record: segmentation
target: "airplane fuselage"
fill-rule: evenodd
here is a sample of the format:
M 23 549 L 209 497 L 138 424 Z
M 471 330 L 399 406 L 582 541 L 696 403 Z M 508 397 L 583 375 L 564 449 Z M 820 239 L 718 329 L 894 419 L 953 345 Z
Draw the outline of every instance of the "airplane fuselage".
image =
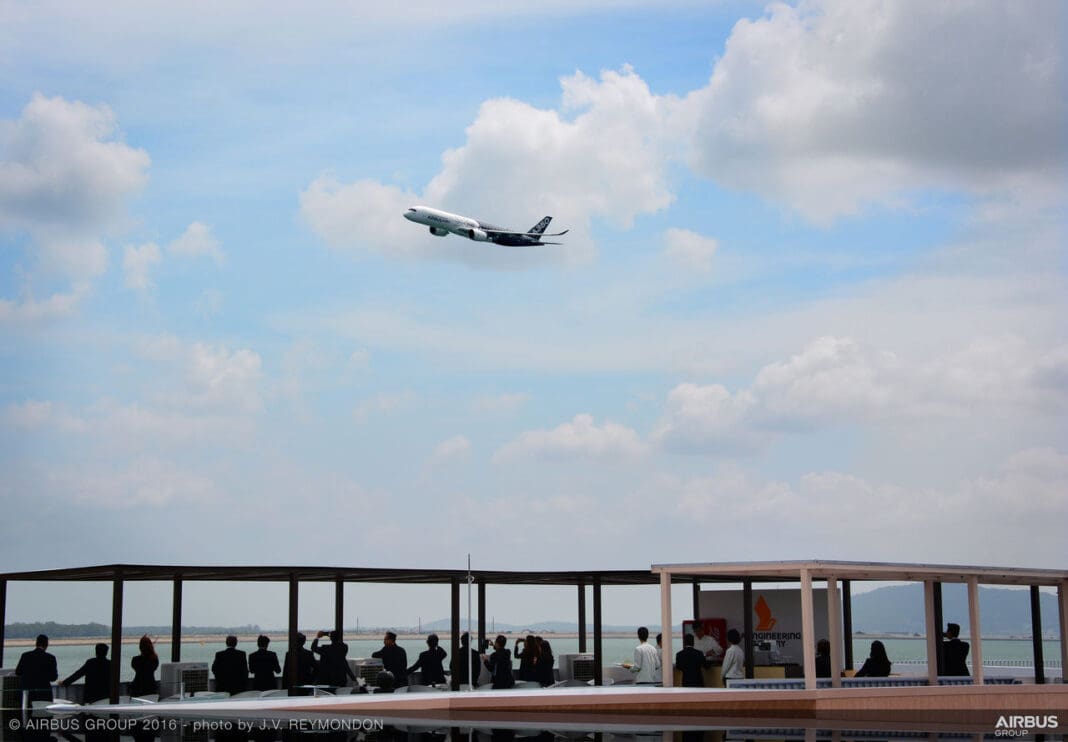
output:
M 405 218 L 415 223 L 427 226 L 433 235 L 441 237 L 453 234 L 478 242 L 491 242 L 499 245 L 512 246 L 531 246 L 559 243 L 547 243 L 540 240 L 549 221 L 549 217 L 544 218 L 540 223 L 527 232 L 512 230 L 460 215 L 424 206 L 416 206 L 408 209 L 404 214 Z

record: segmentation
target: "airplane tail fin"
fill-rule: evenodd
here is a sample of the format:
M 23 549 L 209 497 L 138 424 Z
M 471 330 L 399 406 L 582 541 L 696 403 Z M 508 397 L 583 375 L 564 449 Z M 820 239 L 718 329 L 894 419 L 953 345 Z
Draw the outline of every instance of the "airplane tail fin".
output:
M 552 216 L 546 216 L 530 229 L 528 234 L 543 234 L 552 220 Z

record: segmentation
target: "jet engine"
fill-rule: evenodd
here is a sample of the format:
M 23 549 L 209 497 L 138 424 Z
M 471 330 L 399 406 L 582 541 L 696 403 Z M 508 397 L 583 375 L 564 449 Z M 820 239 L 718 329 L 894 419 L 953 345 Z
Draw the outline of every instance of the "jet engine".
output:
M 467 229 L 468 238 L 474 241 L 490 241 L 489 235 L 484 231 L 480 229 Z
M 435 227 L 431 226 L 429 229 L 430 233 L 435 236 L 445 236 L 448 234 L 448 230 Z

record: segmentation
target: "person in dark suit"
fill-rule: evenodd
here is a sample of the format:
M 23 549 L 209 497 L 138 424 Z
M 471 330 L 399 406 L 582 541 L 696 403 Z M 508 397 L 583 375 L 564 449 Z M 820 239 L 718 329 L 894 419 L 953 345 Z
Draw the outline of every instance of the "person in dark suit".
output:
M 283 680 L 282 684 L 285 689 L 293 686 L 291 662 L 295 661 L 297 665 L 296 670 L 296 685 L 309 685 L 315 682 L 318 671 L 318 663 L 314 655 L 309 649 L 305 649 L 306 637 L 303 633 L 297 633 L 295 642 L 290 651 L 285 654 Z
M 971 645 L 959 639 L 960 627 L 957 623 L 948 623 L 944 634 L 945 640 L 942 645 L 943 655 L 943 676 L 970 676 L 966 661 Z
M 139 642 L 139 654 L 131 659 L 131 666 L 135 672 L 135 676 L 129 687 L 129 693 L 131 697 L 140 697 L 154 694 L 158 694 L 159 687 L 154 674 L 159 665 L 159 660 L 152 641 L 147 634 L 142 636 Z
M 68 687 L 75 681 L 83 677 L 85 678 L 85 685 L 83 695 L 83 704 L 90 704 L 98 700 L 108 698 L 110 694 L 111 661 L 107 657 L 109 646 L 105 643 L 96 643 L 95 648 L 95 657 L 89 659 L 75 672 L 61 682 L 62 687 Z
M 494 652 L 485 661 L 485 666 L 490 670 L 492 678 L 492 688 L 497 689 L 512 688 L 515 683 L 512 668 L 512 658 L 511 651 L 506 648 L 507 640 L 503 635 L 498 635 L 494 642 Z
M 316 638 L 312 641 L 311 651 L 319 656 L 317 682 L 334 687 L 345 687 L 347 676 L 355 683 L 357 679 L 348 664 L 347 659 L 348 646 L 344 643 L 341 631 L 336 630 L 329 633 L 331 644 L 320 647 L 318 641 L 328 633 L 324 631 L 318 631 Z
M 396 634 L 390 631 L 385 634 L 383 639 L 384 645 L 380 650 L 372 653 L 372 658 L 382 659 L 384 670 L 393 673 L 396 687 L 408 686 L 407 671 L 407 652 L 396 644 Z
M 686 633 L 683 638 L 684 647 L 675 655 L 675 667 L 681 671 L 681 687 L 705 687 L 702 669 L 711 667 L 712 663 L 702 652 L 694 647 L 694 634 Z
M 855 673 L 855 677 L 885 677 L 889 676 L 891 668 L 891 663 L 887 655 L 884 644 L 878 640 L 874 640 L 871 645 L 869 656 L 865 661 L 860 670 Z
M 827 678 L 831 677 L 831 661 L 830 654 L 831 646 L 828 639 L 821 639 L 817 642 L 816 649 L 815 664 L 816 678 Z
M 276 652 L 267 650 L 270 640 L 266 635 L 260 635 L 257 640 L 258 649 L 248 656 L 248 668 L 253 677 L 252 686 L 253 690 L 273 690 L 277 688 L 275 673 L 280 673 L 281 669 Z
M 549 642 L 538 637 L 535 638 L 539 643 L 539 651 L 538 660 L 535 667 L 535 671 L 536 679 L 542 687 L 547 687 L 554 684 L 556 680 L 553 670 L 554 666 L 554 657 L 551 646 Z
M 529 635 L 524 638 L 516 639 L 516 648 L 514 654 L 515 659 L 519 660 L 519 667 L 516 673 L 516 677 L 520 680 L 527 681 L 536 680 L 536 675 L 535 666 L 538 658 L 539 648 L 534 635 Z
M 237 637 L 229 634 L 226 639 L 226 649 L 216 653 L 211 669 L 215 679 L 215 690 L 235 695 L 248 690 L 248 679 L 249 671 L 246 652 L 236 649 Z
M 460 649 L 450 666 L 451 674 L 451 684 L 453 690 L 459 690 L 460 684 L 467 684 L 469 680 L 469 668 L 473 687 L 477 687 L 481 670 L 481 660 L 477 651 L 470 646 L 469 634 L 465 632 L 460 635 Z
M 439 637 L 435 634 L 430 634 L 427 639 L 428 650 L 421 652 L 415 664 L 406 670 L 409 675 L 417 670 L 422 670 L 422 684 L 427 685 L 445 683 L 445 676 L 443 662 L 447 655 L 444 649 L 439 646 Z
M 21 688 L 28 693 L 28 698 L 30 702 L 38 700 L 45 701 L 54 701 L 51 683 L 58 679 L 58 670 L 55 656 L 46 651 L 49 641 L 47 635 L 39 634 L 35 642 L 35 648 L 22 654 L 16 667 L 15 673 L 20 679 Z

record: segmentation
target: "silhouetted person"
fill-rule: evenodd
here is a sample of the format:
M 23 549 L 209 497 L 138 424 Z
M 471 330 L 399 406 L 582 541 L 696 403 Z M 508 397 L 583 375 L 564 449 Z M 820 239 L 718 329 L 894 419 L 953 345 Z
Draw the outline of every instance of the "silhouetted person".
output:
M 514 655 L 519 662 L 519 666 L 516 676 L 519 680 L 527 681 L 536 679 L 535 668 L 539 652 L 539 648 L 533 635 L 529 635 L 525 638 L 516 639 L 516 645 Z
M 711 667 L 712 663 L 702 652 L 694 647 L 694 636 L 686 633 L 683 637 L 684 648 L 675 655 L 675 667 L 681 672 L 681 687 L 705 687 L 702 669 Z
M 971 645 L 959 639 L 960 626 L 955 623 L 948 623 L 944 636 L 946 640 L 942 644 L 943 656 L 943 676 L 970 676 L 966 661 Z
M 469 634 L 465 631 L 460 638 L 460 649 L 451 665 L 451 681 L 453 690 L 459 690 L 459 685 L 469 683 L 469 668 L 470 670 L 470 680 L 472 687 L 477 687 L 481 670 L 481 662 L 478 652 L 470 646 Z
M 236 649 L 237 637 L 229 634 L 226 638 L 226 649 L 216 653 L 211 669 L 215 679 L 215 690 L 233 695 L 244 692 L 248 689 L 248 679 L 249 671 L 246 652 Z
M 146 634 L 142 636 L 139 642 L 139 654 L 131 658 L 131 665 L 135 674 L 133 681 L 129 685 L 130 696 L 137 697 L 158 694 L 159 687 L 154 674 L 159 665 L 159 660 L 152 641 Z
M 15 673 L 19 677 L 22 690 L 28 691 L 28 701 L 54 701 L 51 684 L 58 679 L 58 672 L 56 658 L 46 651 L 49 641 L 47 635 L 41 634 L 36 637 L 35 648 L 22 654 L 18 662 Z
M 68 687 L 77 680 L 84 677 L 85 681 L 83 695 L 83 704 L 90 704 L 98 700 L 109 698 L 110 691 L 111 662 L 107 657 L 109 646 L 105 643 L 96 643 L 95 648 L 95 657 L 89 659 L 75 672 L 61 682 L 64 687 Z
M 257 638 L 258 649 L 248 656 L 248 670 L 253 676 L 252 689 L 261 691 L 277 689 L 275 674 L 281 672 L 277 654 L 267 649 L 271 639 L 263 634 Z
M 556 682 L 555 675 L 553 671 L 554 665 L 554 657 L 550 643 L 539 638 L 539 653 L 538 660 L 535 667 L 536 675 L 536 679 L 542 687 L 546 687 L 552 685 Z
M 285 654 L 283 680 L 283 687 L 288 688 L 294 684 L 291 678 L 291 662 L 295 661 L 297 665 L 295 685 L 309 685 L 315 682 L 318 670 L 318 663 L 312 651 L 305 648 L 306 636 L 302 633 L 297 633 L 295 642 L 290 651 Z
M 512 670 L 512 658 L 511 651 L 506 648 L 507 640 L 503 635 L 498 635 L 494 642 L 494 651 L 485 661 L 485 665 L 490 671 L 492 679 L 492 688 L 497 689 L 512 688 L 515 682 Z
M 395 681 L 395 687 L 408 686 L 407 669 L 407 655 L 405 650 L 396 644 L 396 634 L 390 630 L 384 636 L 382 649 L 372 653 L 372 658 L 381 659 L 385 670 L 393 674 Z
M 397 686 L 394 674 L 386 669 L 378 673 L 376 677 L 376 686 L 372 693 L 394 693 Z
M 855 677 L 885 677 L 889 676 L 891 668 L 891 663 L 886 652 L 885 647 L 881 641 L 875 640 L 871 645 L 869 656 L 865 661 L 860 670 L 855 673 Z
M 351 678 L 355 683 L 357 679 L 348 664 L 347 657 L 348 646 L 344 642 L 340 631 L 335 630 L 329 633 L 331 644 L 320 647 L 318 643 L 321 638 L 328 634 L 324 631 L 318 631 L 316 638 L 312 641 L 311 651 L 319 655 L 319 662 L 317 679 L 320 683 L 334 687 L 345 687 L 347 678 Z
M 831 646 L 829 640 L 825 639 L 821 639 L 817 642 L 816 649 L 815 662 L 816 678 L 828 678 L 832 676 L 830 652 Z
M 422 670 L 422 683 L 427 686 L 445 682 L 445 676 L 443 662 L 447 655 L 444 649 L 439 646 L 439 637 L 432 633 L 427 638 L 428 650 L 421 652 L 417 660 L 407 671 L 409 675 L 417 670 Z

